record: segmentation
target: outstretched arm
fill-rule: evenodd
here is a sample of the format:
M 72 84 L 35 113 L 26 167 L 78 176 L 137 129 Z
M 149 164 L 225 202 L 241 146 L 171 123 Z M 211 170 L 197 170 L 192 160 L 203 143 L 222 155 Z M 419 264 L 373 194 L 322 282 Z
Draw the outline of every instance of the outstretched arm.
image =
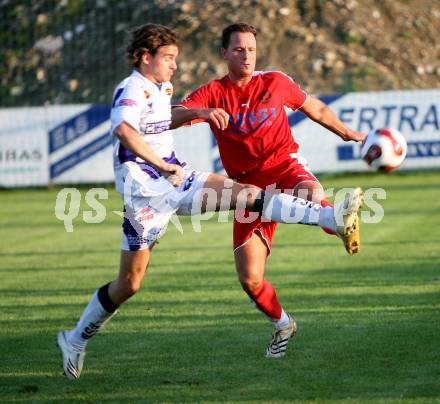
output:
M 363 141 L 366 136 L 364 133 L 355 131 L 349 128 L 340 120 L 336 116 L 328 106 L 318 99 L 309 95 L 304 105 L 300 108 L 309 118 L 323 126 L 337 135 L 345 141 Z
M 184 107 L 178 106 L 172 108 L 172 120 L 171 129 L 177 128 L 188 122 L 195 120 L 208 121 L 206 122 L 211 123 L 219 129 L 224 130 L 228 126 L 229 116 L 222 108 L 188 109 Z
M 166 177 L 173 176 L 170 182 L 175 186 L 179 186 L 183 182 L 184 172 L 181 166 L 167 163 L 156 154 L 143 140 L 137 130 L 124 121 L 114 130 L 114 135 L 120 140 L 121 144 L 134 154 L 144 160 L 153 165 Z

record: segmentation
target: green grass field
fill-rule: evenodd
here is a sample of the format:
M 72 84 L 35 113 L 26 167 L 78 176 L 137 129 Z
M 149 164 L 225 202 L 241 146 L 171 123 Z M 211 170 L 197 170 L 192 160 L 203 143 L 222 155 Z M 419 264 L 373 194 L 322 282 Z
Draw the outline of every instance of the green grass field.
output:
M 364 186 L 386 188 L 388 198 L 381 202 L 385 210 L 384 221 L 363 226 L 362 252 L 352 258 L 346 254 L 339 240 L 311 227 L 280 225 L 267 268 L 267 277 L 275 286 L 283 306 L 297 317 L 300 333 L 291 343 L 286 357 L 280 360 L 266 360 L 263 354 L 272 330 L 267 320 L 252 307 L 237 281 L 233 261 L 230 223 L 203 222 L 201 233 L 195 233 L 188 219 L 183 220 L 184 236 L 171 227 L 154 251 L 152 262 L 141 292 L 121 308 L 115 319 L 89 343 L 84 371 L 80 380 L 72 382 L 62 376 L 60 354 L 55 346 L 56 332 L 73 326 L 95 289 L 113 278 L 117 274 L 119 260 L 120 218 L 110 211 L 120 209 L 121 203 L 114 190 L 104 203 L 108 210 L 107 220 L 100 224 L 86 224 L 79 218 L 74 221 L 74 231 L 68 234 L 53 213 L 58 189 L 0 191 L 0 257 L 0 402 L 202 402 L 425 403 L 440 402 L 440 175 L 439 171 L 409 174 L 330 176 L 322 177 L 324 187 Z M 80 188 L 83 199 L 88 188 Z

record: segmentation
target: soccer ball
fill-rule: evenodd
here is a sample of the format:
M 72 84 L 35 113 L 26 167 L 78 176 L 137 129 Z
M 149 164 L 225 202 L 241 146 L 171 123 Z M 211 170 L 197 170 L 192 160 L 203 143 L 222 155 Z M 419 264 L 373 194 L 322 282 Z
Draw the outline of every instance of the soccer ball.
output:
M 398 130 L 391 128 L 372 129 L 367 135 L 361 147 L 361 157 L 369 166 L 376 170 L 380 170 L 388 172 L 392 171 L 399 167 L 405 158 L 407 150 L 407 144 L 405 139 L 401 133 Z

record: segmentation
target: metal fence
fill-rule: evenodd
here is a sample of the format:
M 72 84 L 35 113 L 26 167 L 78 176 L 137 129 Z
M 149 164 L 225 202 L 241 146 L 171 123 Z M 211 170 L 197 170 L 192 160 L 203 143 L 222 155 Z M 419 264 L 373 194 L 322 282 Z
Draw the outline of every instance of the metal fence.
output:
M 163 7 L 157 7 L 157 1 L 79 0 L 24 0 L 18 1 L 0 0 L 0 107 L 80 103 L 94 103 L 109 102 L 114 87 L 130 70 L 124 62 L 124 55 L 127 32 L 132 27 L 150 21 L 166 24 L 169 11 L 165 2 Z

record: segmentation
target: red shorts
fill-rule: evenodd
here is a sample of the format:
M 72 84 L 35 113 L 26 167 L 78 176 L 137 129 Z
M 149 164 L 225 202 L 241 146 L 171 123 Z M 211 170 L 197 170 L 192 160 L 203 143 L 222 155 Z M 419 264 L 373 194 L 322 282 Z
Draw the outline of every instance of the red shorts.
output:
M 251 184 L 259 187 L 272 193 L 274 192 L 274 187 L 266 188 L 271 185 L 275 185 L 275 188 L 280 192 L 292 193 L 293 188 L 302 182 L 309 181 L 319 182 L 317 178 L 310 172 L 306 164 L 302 164 L 296 159 L 290 159 L 276 166 L 259 173 L 240 176 L 237 180 L 241 183 Z M 269 255 L 272 245 L 272 240 L 278 223 L 265 220 L 260 216 L 256 218 L 248 223 L 238 222 L 237 217 L 245 218 L 251 215 L 256 216 L 255 212 L 243 211 L 236 211 L 234 217 L 233 239 L 234 251 L 249 241 L 254 232 L 258 231 L 266 244 Z

